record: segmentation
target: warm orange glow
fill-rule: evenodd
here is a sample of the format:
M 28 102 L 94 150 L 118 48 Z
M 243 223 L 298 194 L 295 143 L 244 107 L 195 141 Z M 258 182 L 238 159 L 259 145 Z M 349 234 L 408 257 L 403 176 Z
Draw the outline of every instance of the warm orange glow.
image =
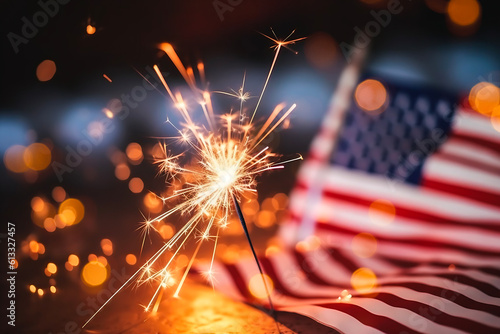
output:
M 68 263 L 72 266 L 78 266 L 80 261 L 78 256 L 74 254 L 72 254 L 68 256 Z
M 56 224 L 54 219 L 50 217 L 46 217 L 44 221 L 44 227 L 46 231 L 50 232 L 54 232 L 56 229 Z
M 357 291 L 361 293 L 368 293 L 377 286 L 377 278 L 375 274 L 371 269 L 365 268 L 359 268 L 352 274 L 351 279 L 351 284 L 353 288 Z
M 143 202 L 146 207 L 150 212 L 154 213 L 158 213 L 162 210 L 163 206 L 163 203 L 161 199 L 157 197 L 154 193 L 147 193 L 144 198 Z
M 288 197 L 286 194 L 282 193 L 275 194 L 273 198 L 278 202 L 278 210 L 283 210 L 287 207 L 288 203 Z
M 50 288 L 49 288 L 51 293 L 56 293 L 56 291 L 57 291 L 55 286 L 50 286 Z
M 39 243 L 38 246 L 38 254 L 40 254 L 41 255 L 45 253 L 45 246 L 41 243 Z
M 457 267 L 453 264 L 450 264 L 448 267 L 448 268 L 450 271 L 454 271 L 456 268 Z
M 268 247 L 267 246 L 265 253 L 266 256 L 269 256 L 273 254 L 279 253 L 281 250 L 279 246 L 273 245 Z
M 447 12 L 448 1 L 446 0 L 425 0 L 425 2 L 428 8 L 438 13 L 439 13 L 443 14 Z
M 83 281 L 87 286 L 94 287 L 102 285 L 106 281 L 108 277 L 108 272 L 106 267 L 100 262 L 97 261 L 93 261 L 88 263 L 83 267 L 81 275 Z
M 61 215 L 57 214 L 54 216 L 54 220 L 57 228 L 61 229 L 67 226 Z
M 57 266 L 53 263 L 48 263 L 47 266 L 47 271 L 51 274 L 55 274 L 57 271 Z
M 115 176 L 120 180 L 127 180 L 130 176 L 130 172 L 131 174 L 130 168 L 124 163 L 120 163 L 122 164 L 118 164 L 115 169 Z
M 26 148 L 23 156 L 25 165 L 30 169 L 38 171 L 43 170 L 48 167 L 51 161 L 51 153 L 49 148 L 45 145 L 41 143 L 33 143 Z
M 249 290 L 253 296 L 257 297 L 258 298 L 267 298 L 268 294 L 267 292 L 272 293 L 274 286 L 273 282 L 270 277 L 264 274 L 263 275 L 257 274 L 250 279 L 248 286 Z M 265 287 L 263 280 L 264 279 L 266 283 Z M 266 288 L 267 285 L 267 291 Z
M 376 80 L 371 79 L 367 79 L 359 84 L 356 89 L 354 94 L 357 105 L 364 110 L 368 112 L 380 112 L 384 111 L 381 108 L 385 105 L 387 98 L 387 93 L 385 88 L 382 83 Z
M 77 199 L 73 198 L 68 198 L 62 203 L 61 203 L 58 211 L 60 218 L 65 224 L 67 226 L 78 224 L 83 218 L 85 212 L 83 204 Z
M 263 210 L 258 213 L 257 218 L 255 221 L 255 223 L 258 227 L 263 228 L 267 228 L 271 226 L 276 222 L 276 218 L 275 214 L 271 211 Z
M 352 295 L 347 291 L 349 290 L 343 290 L 338 298 L 339 301 L 349 301 L 352 297 Z
M 135 265 L 137 261 L 137 259 L 135 255 L 133 254 L 127 254 L 125 259 L 127 264 L 131 265 Z
M 129 159 L 133 162 L 135 162 L 142 161 L 143 157 L 143 152 L 141 146 L 137 143 L 131 143 L 127 146 L 126 150 L 126 154 Z
M 491 115 L 496 107 L 500 105 L 500 89 L 496 86 L 490 83 L 486 82 L 480 82 L 474 86 L 471 90 L 469 94 L 469 102 L 472 108 L 476 111 L 482 114 L 487 115 Z
M 494 108 L 491 117 L 491 123 L 493 127 L 496 131 L 500 132 L 500 105 Z
M 89 254 L 88 257 L 88 262 L 92 262 L 97 261 L 98 258 L 97 257 L 95 254 Z
M 170 224 L 165 224 L 161 226 L 158 231 L 161 237 L 166 240 L 171 239 L 175 232 L 175 228 Z
M 37 290 L 35 286 L 34 285 L 30 285 L 29 288 L 30 292 L 35 293 Z
M 93 26 L 89 24 L 88 26 L 87 24 L 86 30 L 87 34 L 92 35 L 96 32 L 96 28 Z
M 309 62 L 316 67 L 322 69 L 327 68 L 333 65 L 337 59 L 338 53 L 338 46 L 336 41 L 327 33 L 322 32 L 318 32 L 309 37 L 306 41 L 305 48 L 305 54 Z
M 37 241 L 33 240 L 31 240 L 29 244 L 30 251 L 33 253 L 38 253 L 39 247 L 39 245 Z
M 321 244 L 321 240 L 316 236 L 310 236 L 303 240 L 298 242 L 295 246 L 296 250 L 300 252 L 306 252 L 315 250 L 319 248 Z
M 43 296 L 44 295 L 44 291 L 43 290 L 39 288 L 37 291 L 39 296 Z
M 48 81 L 52 79 L 56 72 L 56 67 L 55 63 L 51 60 L 43 60 L 38 66 L 36 70 L 36 75 L 38 79 L 38 80 L 43 82 Z
M 390 224 L 395 218 L 396 210 L 394 206 L 390 201 L 383 199 L 378 199 L 370 204 L 368 215 L 369 214 L 370 219 L 373 223 L 385 225 Z
M 6 150 L 3 157 L 4 163 L 7 169 L 13 172 L 17 173 L 21 173 L 29 170 L 24 161 L 24 154 L 26 147 L 19 145 L 13 145 Z
M 103 77 L 110 82 L 112 82 L 112 80 L 105 74 L 103 74 Z
M 377 249 L 377 241 L 375 237 L 369 233 L 360 233 L 353 237 L 351 245 L 353 252 L 358 256 L 364 258 L 370 257 L 374 255 Z
M 189 258 L 184 254 L 182 254 L 177 258 L 176 263 L 179 268 L 182 268 L 187 266 L 189 262 Z
M 103 256 L 99 256 L 97 259 L 98 262 L 105 266 L 109 265 L 108 264 L 108 263 L 107 259 Z
M 254 201 L 250 201 L 243 204 L 241 208 L 243 213 L 244 213 L 245 217 L 248 216 L 252 216 L 256 214 L 259 210 L 259 204 L 255 199 Z
M 66 199 L 66 191 L 61 186 L 57 186 L 53 188 L 52 192 L 52 196 L 55 201 L 60 203 Z
M 451 0 L 448 4 L 447 10 L 448 16 L 452 22 L 460 26 L 466 26 L 470 25 L 474 23 L 478 20 L 481 13 L 481 8 L 479 2 L 476 0 Z
M 31 200 L 31 206 L 33 211 L 39 213 L 39 212 L 43 212 L 45 208 L 45 203 L 42 198 L 41 198 L 37 196 Z
M 261 205 L 261 209 L 264 210 L 275 212 L 278 210 L 279 210 L 279 202 L 275 199 L 273 197 L 269 197 L 264 200 Z
M 141 193 L 144 188 L 144 184 L 142 180 L 140 178 L 136 177 L 134 178 L 132 178 L 129 182 L 129 188 L 131 192 L 136 193 Z
M 67 271 L 71 271 L 73 270 L 73 266 L 68 262 L 65 262 L 65 268 Z
M 110 239 L 102 239 L 101 242 L 101 246 L 103 253 L 107 256 L 111 256 L 113 253 L 113 245 Z
M 102 111 L 105 115 L 106 117 L 110 119 L 114 118 L 114 114 L 113 113 L 110 109 L 106 108 L 103 108 Z

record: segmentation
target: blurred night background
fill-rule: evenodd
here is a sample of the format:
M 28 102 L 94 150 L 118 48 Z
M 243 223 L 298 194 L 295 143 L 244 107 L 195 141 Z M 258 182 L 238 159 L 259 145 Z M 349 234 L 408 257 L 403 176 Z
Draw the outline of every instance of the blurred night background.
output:
M 345 45 L 353 46 L 369 22 L 376 21 L 374 14 L 393 6 L 399 9 L 366 42 L 367 59 L 364 70 L 411 83 L 422 83 L 465 98 L 479 82 L 500 83 L 500 57 L 498 5 L 495 1 L 448 0 L 352 0 L 268 1 L 264 0 L 100 1 L 36 1 L 2 1 L 2 32 L 1 65 L 0 135 L 1 233 L 5 235 L 8 221 L 16 225 L 18 325 L 36 332 L 28 321 L 47 306 L 69 310 L 60 320 L 54 315 L 42 321 L 41 330 L 59 332 L 71 315 L 80 325 L 86 316 L 75 316 L 75 307 L 107 280 L 107 276 L 93 285 L 80 276 L 84 266 L 95 258 L 112 268 L 125 268 L 129 273 L 146 259 L 140 256 L 141 238 L 136 230 L 139 222 L 162 211 L 162 203 L 148 191 L 159 193 L 165 190 L 165 184 L 152 161 L 159 137 L 176 135 L 174 129 L 166 123 L 167 116 L 176 125 L 180 120 L 152 68 L 157 63 L 172 87 L 183 86 L 182 78 L 158 44 L 164 42 L 172 44 L 185 64 L 204 62 L 209 91 L 238 90 L 245 74 L 247 89 L 253 97 L 248 103 L 254 106 L 273 58 L 272 42 L 259 33 L 284 38 L 295 30 L 291 38 L 308 37 L 291 47 L 297 54 L 283 49 L 260 108 L 265 118 L 279 102 L 298 103 L 287 125 L 278 129 L 267 144 L 286 158 L 298 153 L 305 156 L 330 102 L 341 71 L 347 64 Z M 272 246 L 279 221 L 286 213 L 286 201 L 300 163 L 291 163 L 284 169 L 258 178 L 259 197 L 249 200 L 244 210 L 251 224 L 251 233 L 261 253 Z M 218 256 L 230 260 L 249 253 L 240 226 L 235 226 L 222 241 Z M 219 111 L 226 112 L 239 103 L 221 94 L 213 100 Z M 170 220 L 161 227 L 161 236 L 168 240 L 180 226 Z M 158 247 L 161 237 L 155 236 L 144 252 L 147 256 Z M 57 299 L 58 292 L 72 296 L 70 301 Z M 79 149 L 89 153 L 79 158 L 74 153 Z M 68 218 L 63 211 L 68 207 L 74 214 Z M 7 250 L 2 238 L 2 253 Z

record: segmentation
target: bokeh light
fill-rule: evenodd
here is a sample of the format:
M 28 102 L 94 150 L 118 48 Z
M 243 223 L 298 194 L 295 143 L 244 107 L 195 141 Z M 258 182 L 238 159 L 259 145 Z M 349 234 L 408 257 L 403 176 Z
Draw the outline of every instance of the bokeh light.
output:
M 159 198 L 153 193 L 150 192 L 145 195 L 144 198 L 143 202 L 148 211 L 152 213 L 158 213 L 162 210 L 163 206 L 163 201 Z
M 110 239 L 102 239 L 100 244 L 103 252 L 106 256 L 111 256 L 113 253 L 113 245 Z
M 57 186 L 53 188 L 52 192 L 52 196 L 55 201 L 59 203 L 64 201 L 66 198 L 66 191 L 61 186 Z
M 359 268 L 352 274 L 351 279 L 351 284 L 353 288 L 357 291 L 361 293 L 367 293 L 374 289 L 377 285 L 377 278 L 375 274 L 371 269 L 367 268 Z
M 175 232 L 175 229 L 173 225 L 166 223 L 168 224 L 163 224 L 163 225 L 159 227 L 158 232 L 163 239 L 166 240 L 172 238 Z
M 3 160 L 6 167 L 9 170 L 16 173 L 20 173 L 24 172 L 28 170 L 28 168 L 25 163 L 24 158 L 24 154 L 26 147 L 21 145 L 13 145 L 6 150 L 4 154 Z
M 384 199 L 378 199 L 370 204 L 368 213 L 371 221 L 373 223 L 385 225 L 392 223 L 395 218 L 396 210 L 395 206 L 389 201 Z
M 38 79 L 38 80 L 43 82 L 48 81 L 52 79 L 56 72 L 56 65 L 54 61 L 50 60 L 43 60 L 38 66 L 36 70 L 36 75 Z
M 425 4 L 426 4 L 428 8 L 438 13 L 439 13 L 443 14 L 447 12 L 448 2 L 447 0 L 425 0 Z
M 32 198 L 31 203 L 32 210 L 37 213 L 43 212 L 45 208 L 45 203 L 43 199 L 37 196 Z
M 273 198 L 276 200 L 278 204 L 278 210 L 283 210 L 287 207 L 288 203 L 288 197 L 286 194 L 282 193 L 278 193 L 273 196 Z
M 39 288 L 37 291 L 37 292 L 40 297 L 44 295 L 44 291 L 43 290 Z
M 98 261 L 91 261 L 84 266 L 81 274 L 82 280 L 86 285 L 90 287 L 94 287 L 102 285 L 106 281 L 108 277 L 108 271 L 105 265 Z
M 481 9 L 480 5 L 477 0 L 450 0 L 447 7 L 447 13 L 450 20 L 455 24 L 462 26 L 466 26 L 474 24 L 479 18 L 481 13 Z
M 356 89 L 354 94 L 355 100 L 358 106 L 364 110 L 372 114 L 379 113 L 383 111 L 383 107 L 387 100 L 387 93 L 385 88 L 383 84 L 376 80 L 372 79 L 367 79 L 359 84 Z
M 266 274 L 260 275 L 262 274 L 254 274 L 249 281 L 248 286 L 250 293 L 257 298 L 265 298 L 269 295 L 268 294 L 267 292 L 272 293 L 274 286 L 272 279 L 267 275 Z M 266 286 L 264 286 L 263 278 L 265 281 L 267 286 L 267 290 L 266 291 Z
M 77 224 L 83 219 L 85 211 L 83 204 L 77 199 L 73 198 L 69 198 L 60 204 L 58 212 L 60 217 L 67 227 L 69 226 Z
M 494 129 L 498 132 L 500 132 L 500 105 L 494 108 L 491 117 L 491 123 Z
M 142 192 L 144 188 L 144 184 L 142 180 L 136 176 L 129 181 L 129 190 L 134 193 L 140 193 Z
M 135 255 L 133 254 L 127 254 L 125 259 L 127 264 L 131 265 L 135 265 L 137 261 L 137 259 Z
M 29 288 L 30 292 L 35 293 L 37 290 L 35 286 L 34 285 L 30 285 Z
M 377 241 L 375 237 L 369 233 L 360 233 L 353 237 L 351 244 L 352 250 L 356 255 L 363 258 L 367 258 L 373 256 L 377 249 Z
M 47 271 L 51 274 L 55 274 L 57 271 L 57 266 L 53 263 L 48 263 L 47 266 Z
M 127 146 L 126 150 L 126 154 L 129 159 L 133 164 L 137 164 L 141 162 L 143 158 L 143 152 L 141 146 L 137 143 L 131 143 Z
M 258 227 L 263 228 L 267 228 L 272 226 L 276 221 L 276 216 L 273 211 L 263 210 L 259 212 L 255 221 L 255 223 Z
M 338 46 L 336 41 L 328 33 L 322 32 L 318 32 L 308 37 L 306 41 L 305 48 L 305 54 L 309 62 L 314 66 L 320 69 L 328 68 L 334 64 L 337 58 L 338 54 Z
M 24 151 L 23 157 L 25 165 L 29 168 L 33 170 L 38 171 L 43 170 L 48 167 L 51 161 L 51 152 L 49 148 L 45 145 L 41 143 L 33 143 L 27 147 Z
M 127 180 L 130 176 L 130 172 L 131 174 L 130 168 L 124 163 L 119 163 L 115 168 L 115 176 L 120 180 Z
M 43 224 L 44 229 L 49 232 L 53 232 L 55 231 L 57 227 L 54 219 L 50 217 L 46 217 Z
M 86 31 L 88 35 L 92 35 L 96 32 L 96 28 L 93 26 L 89 24 L 88 24 L 86 28 Z
M 68 256 L 68 262 L 71 266 L 75 267 L 78 266 L 80 261 L 78 256 L 74 254 L 72 254 Z
M 31 240 L 29 244 L 29 248 L 32 253 L 38 253 L 39 247 L 39 245 L 37 241 L 33 240 Z
M 473 87 L 470 91 L 469 96 L 469 103 L 474 110 L 482 114 L 487 115 L 491 115 L 496 107 L 500 105 L 500 89 L 496 86 L 488 82 L 480 82 Z
M 57 290 L 55 286 L 50 286 L 49 290 L 50 290 L 51 293 L 56 293 Z

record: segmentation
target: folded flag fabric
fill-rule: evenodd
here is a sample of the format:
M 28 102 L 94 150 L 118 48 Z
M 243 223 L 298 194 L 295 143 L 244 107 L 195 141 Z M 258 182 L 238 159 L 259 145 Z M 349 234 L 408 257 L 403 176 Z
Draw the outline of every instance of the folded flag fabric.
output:
M 500 133 L 493 128 L 489 118 L 471 110 L 455 96 L 436 90 L 402 84 L 367 75 L 383 84 L 387 100 L 378 112 L 365 112 L 355 101 L 354 92 L 358 82 L 355 67 L 345 70 L 321 130 L 313 142 L 309 156 L 302 165 L 289 203 L 289 216 L 281 225 L 279 236 L 284 245 L 282 251 L 259 259 L 273 287 L 271 294 L 275 309 L 300 313 L 343 333 L 500 333 Z M 254 261 L 249 259 L 233 263 L 214 263 L 216 288 L 238 299 L 254 302 L 256 293 L 248 289 L 258 272 Z M 266 298 L 261 298 L 258 303 L 266 304 Z

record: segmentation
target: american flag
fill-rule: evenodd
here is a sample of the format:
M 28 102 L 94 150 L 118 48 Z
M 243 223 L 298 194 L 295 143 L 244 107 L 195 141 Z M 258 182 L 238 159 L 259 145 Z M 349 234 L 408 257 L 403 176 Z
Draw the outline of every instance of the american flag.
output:
M 496 132 L 488 118 L 472 111 L 455 96 L 437 90 L 405 85 L 378 78 L 387 90 L 387 102 L 382 113 L 375 115 L 361 110 L 353 99 L 354 88 L 361 81 L 353 64 L 344 71 L 321 130 L 313 142 L 309 156 L 302 165 L 290 198 L 289 217 L 282 225 L 279 235 L 287 247 L 282 251 L 260 259 L 263 269 L 273 282 L 272 300 L 276 309 L 302 314 L 343 333 L 500 333 L 500 133 Z M 255 301 L 248 289 L 249 282 L 258 272 L 254 262 L 249 258 L 234 264 L 216 263 L 217 288 L 238 299 Z

